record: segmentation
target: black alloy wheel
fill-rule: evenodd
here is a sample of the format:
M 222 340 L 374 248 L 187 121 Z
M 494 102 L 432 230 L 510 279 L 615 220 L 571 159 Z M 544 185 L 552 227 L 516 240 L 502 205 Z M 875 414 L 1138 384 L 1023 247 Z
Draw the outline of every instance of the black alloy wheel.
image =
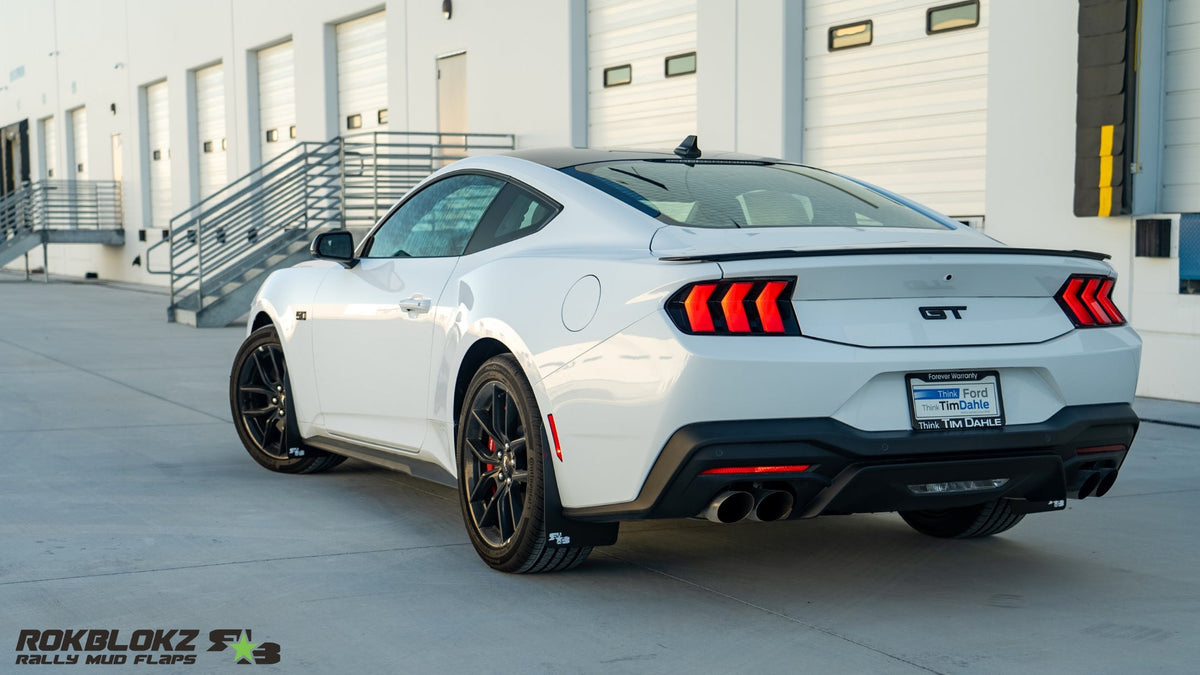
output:
M 283 350 L 274 327 L 268 326 L 256 330 L 246 339 L 235 358 L 230 379 L 230 397 L 231 411 L 239 437 L 249 454 L 261 465 L 274 471 L 289 473 L 311 473 L 326 470 L 342 462 L 345 458 L 305 446 L 296 428 L 293 403 L 290 399 L 290 385 Z
M 545 440 L 540 414 L 533 392 L 514 357 L 502 354 L 486 362 L 474 376 L 468 388 L 459 421 L 456 447 L 459 471 L 459 495 L 465 523 L 476 552 L 491 567 L 505 572 L 526 573 L 558 571 L 575 567 L 587 557 L 592 547 L 552 547 L 547 545 L 544 510 L 543 451 Z

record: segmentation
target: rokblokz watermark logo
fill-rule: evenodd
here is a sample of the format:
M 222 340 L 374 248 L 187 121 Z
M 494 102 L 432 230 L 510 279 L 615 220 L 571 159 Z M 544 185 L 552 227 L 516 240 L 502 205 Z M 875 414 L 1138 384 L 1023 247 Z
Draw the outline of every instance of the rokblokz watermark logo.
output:
M 277 642 L 254 642 L 251 628 L 210 630 L 204 640 L 199 629 L 143 629 L 128 631 L 117 629 L 23 629 L 18 634 L 15 665 L 192 665 L 197 663 L 198 651 L 208 644 L 206 652 L 221 652 L 222 656 L 204 657 L 208 663 L 214 663 L 217 658 L 228 659 L 232 651 L 232 663 L 265 665 L 281 663 L 281 648 Z

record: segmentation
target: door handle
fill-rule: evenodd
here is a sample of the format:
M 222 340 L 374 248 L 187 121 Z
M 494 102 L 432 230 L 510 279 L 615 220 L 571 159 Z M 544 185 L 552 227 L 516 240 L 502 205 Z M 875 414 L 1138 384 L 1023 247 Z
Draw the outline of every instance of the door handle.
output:
M 431 300 L 427 298 L 422 298 L 418 296 L 405 299 L 401 301 L 396 305 L 406 313 L 421 313 L 429 311 L 431 304 Z

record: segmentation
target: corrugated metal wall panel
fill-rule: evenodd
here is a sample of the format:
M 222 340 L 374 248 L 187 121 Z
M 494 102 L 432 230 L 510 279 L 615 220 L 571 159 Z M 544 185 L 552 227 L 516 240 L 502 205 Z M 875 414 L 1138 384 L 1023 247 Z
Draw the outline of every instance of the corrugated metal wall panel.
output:
M 696 76 L 692 74 L 668 78 L 664 74 L 664 58 L 696 50 L 697 0 L 672 0 L 650 3 L 633 0 L 588 0 L 588 53 L 589 145 L 598 147 L 673 148 L 687 135 L 696 133 Z M 633 66 L 631 84 L 605 88 L 603 84 L 603 70 L 625 64 Z
M 386 130 L 386 124 L 378 124 L 378 112 L 387 108 L 387 65 L 386 12 L 378 13 L 336 25 L 338 78 L 339 128 L 341 133 L 354 133 L 360 131 Z M 361 129 L 348 129 L 348 117 L 361 114 Z
M 1200 3 L 1195 0 L 1169 0 L 1167 7 L 1167 28 L 1163 118 L 1162 193 L 1162 208 L 1165 213 L 1200 212 Z
M 290 135 L 290 130 L 296 123 L 294 55 L 293 43 L 290 41 L 259 51 L 257 55 L 258 63 L 259 139 L 262 163 L 266 162 L 290 148 L 295 142 Z M 268 141 L 269 133 L 275 131 L 275 141 Z
M 150 183 L 149 187 L 151 219 L 152 227 L 167 229 L 172 216 L 171 165 L 169 111 L 167 83 L 165 81 L 146 87 L 147 111 L 147 132 L 148 146 L 145 160 L 149 163 Z
M 988 53 L 987 1 L 982 2 L 979 27 L 932 35 L 925 34 L 925 11 L 938 3 L 909 0 L 810 0 L 806 1 L 804 144 L 804 161 L 880 185 L 956 216 L 984 215 Z M 827 51 L 829 27 L 868 19 L 873 20 L 873 44 L 831 53 Z
M 41 120 L 44 149 L 44 164 L 42 168 L 42 177 L 47 178 L 62 178 L 57 169 L 58 148 L 57 143 L 57 136 L 54 117 L 52 116 Z
M 64 176 L 64 178 L 71 178 L 79 180 L 87 180 L 90 167 L 88 157 L 87 126 L 87 108 L 81 107 L 70 112 L 72 128 L 72 145 L 74 166 L 70 176 Z
M 195 71 L 197 142 L 200 199 L 206 198 L 227 184 L 227 171 L 225 143 L 225 104 L 223 67 L 220 64 Z

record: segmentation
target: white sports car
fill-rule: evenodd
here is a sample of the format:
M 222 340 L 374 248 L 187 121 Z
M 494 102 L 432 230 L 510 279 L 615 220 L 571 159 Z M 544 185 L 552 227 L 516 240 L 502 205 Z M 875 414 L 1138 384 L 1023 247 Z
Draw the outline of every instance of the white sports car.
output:
M 314 260 L 270 275 L 252 305 L 248 336 L 233 364 L 229 396 L 238 434 L 253 458 L 272 471 L 321 472 L 350 456 L 456 486 L 470 540 L 487 565 L 509 572 L 549 572 L 578 566 L 594 546 L 615 543 L 619 520 L 702 516 L 720 523 L 808 518 L 824 514 L 897 511 L 917 531 L 939 537 L 979 537 L 1007 530 L 1029 513 L 1065 508 L 1065 499 L 1105 495 L 1116 478 L 1139 423 L 1132 409 L 1141 341 L 1112 302 L 1115 273 L 1099 253 L 1009 247 L 887 191 L 826 171 L 773 159 L 701 152 L 691 136 L 674 153 L 543 149 L 464 159 L 431 175 L 390 210 L 356 247 L 349 231 L 322 232 L 311 244 Z

